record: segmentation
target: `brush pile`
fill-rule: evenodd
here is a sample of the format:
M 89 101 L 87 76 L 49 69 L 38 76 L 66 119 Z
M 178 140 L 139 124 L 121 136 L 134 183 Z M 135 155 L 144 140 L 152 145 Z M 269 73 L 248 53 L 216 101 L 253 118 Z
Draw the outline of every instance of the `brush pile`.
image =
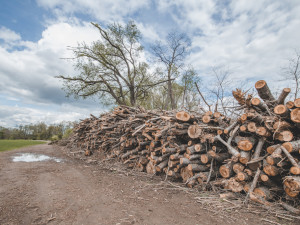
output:
M 235 192 L 245 192 L 251 200 L 265 204 L 280 198 L 299 200 L 300 184 L 300 133 L 300 99 L 284 102 L 290 92 L 290 88 L 284 88 L 278 99 L 274 98 L 265 81 L 256 82 L 255 87 L 260 98 L 254 98 L 250 95 L 247 95 L 240 90 L 233 91 L 233 95 L 238 102 L 243 112 L 238 118 L 228 118 L 219 112 L 191 113 L 183 111 L 178 112 L 162 111 L 147 111 L 141 108 L 133 108 L 125 106 L 119 106 L 112 112 L 104 114 L 99 117 L 92 116 L 80 122 L 74 129 L 73 134 L 69 139 L 69 145 L 74 145 L 84 151 L 86 156 L 96 153 L 101 153 L 106 159 L 117 158 L 129 167 L 152 174 L 164 174 L 182 181 L 189 187 L 198 186 L 205 184 L 218 185 Z

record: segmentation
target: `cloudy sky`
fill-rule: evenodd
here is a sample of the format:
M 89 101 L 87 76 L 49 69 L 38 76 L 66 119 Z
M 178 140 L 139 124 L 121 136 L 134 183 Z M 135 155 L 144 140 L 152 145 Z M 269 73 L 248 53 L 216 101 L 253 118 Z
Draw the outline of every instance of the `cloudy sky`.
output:
M 289 82 L 281 81 L 282 67 L 287 66 L 287 60 L 293 56 L 295 49 L 300 49 L 300 0 L 260 0 L 256 1 L 242 0 L 135 0 L 0 0 L 0 126 L 13 127 L 18 125 L 44 121 L 50 124 L 66 120 L 76 120 L 87 117 L 91 113 L 97 115 L 105 109 L 96 99 L 78 100 L 67 98 L 61 89 L 62 83 L 54 76 L 75 74 L 72 63 L 61 58 L 71 57 L 71 52 L 67 51 L 67 46 L 74 46 L 83 41 L 87 43 L 97 40 L 99 36 L 96 30 L 91 26 L 90 22 L 95 22 L 104 26 L 112 22 L 124 23 L 133 19 L 142 33 L 145 47 L 157 40 L 164 39 L 169 31 L 176 30 L 188 34 L 192 41 L 192 53 L 187 59 L 187 63 L 193 65 L 205 82 L 209 82 L 212 67 L 225 66 L 231 70 L 233 82 L 245 82 L 252 87 L 257 79 L 266 79 L 271 87 L 291 85 Z

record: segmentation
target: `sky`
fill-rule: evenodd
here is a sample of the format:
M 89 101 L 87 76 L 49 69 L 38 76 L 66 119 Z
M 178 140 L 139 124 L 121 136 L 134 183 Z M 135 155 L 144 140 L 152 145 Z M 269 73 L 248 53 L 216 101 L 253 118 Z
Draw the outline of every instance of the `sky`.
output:
M 108 109 L 97 99 L 76 100 L 72 98 L 68 98 L 62 89 L 62 82 L 54 76 L 61 75 L 71 75 L 76 73 L 70 60 L 64 59 L 73 56 L 67 46 L 76 46 L 81 42 L 90 43 L 99 39 L 99 35 L 90 22 L 95 22 L 104 27 L 111 23 L 116 22 L 124 24 L 133 19 L 142 33 L 142 43 L 145 47 L 146 55 L 151 56 L 148 46 L 165 38 L 170 31 L 183 32 L 189 36 L 192 44 L 191 53 L 186 59 L 186 63 L 193 66 L 201 77 L 204 84 L 210 84 L 212 67 L 227 67 L 231 72 L 232 83 L 246 83 L 249 87 L 253 87 L 256 81 L 262 79 L 266 80 L 270 87 L 292 87 L 292 83 L 286 80 L 282 80 L 283 69 L 288 63 L 288 59 L 295 55 L 295 50 L 300 50 L 300 0 L 261 0 L 257 1 L 241 0 L 113 0 L 0 0 L 0 126 L 11 127 L 44 121 L 48 124 L 58 123 L 62 121 L 72 121 L 87 118 L 90 113 L 98 115 Z

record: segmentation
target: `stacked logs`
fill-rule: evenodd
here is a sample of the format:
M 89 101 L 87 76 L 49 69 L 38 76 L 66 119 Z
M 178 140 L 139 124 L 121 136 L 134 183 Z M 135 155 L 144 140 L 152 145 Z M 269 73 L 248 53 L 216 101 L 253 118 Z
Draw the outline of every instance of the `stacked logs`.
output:
M 200 114 L 190 114 L 184 111 L 177 112 L 159 111 L 147 111 L 141 108 L 132 108 L 125 106 L 119 106 L 112 112 L 104 114 L 98 118 L 93 116 L 80 122 L 74 129 L 73 135 L 68 142 L 84 150 L 86 156 L 95 153 L 104 153 L 104 158 L 117 158 L 129 167 L 152 174 L 161 174 L 181 180 L 189 187 L 198 186 L 205 184 L 219 185 L 234 192 L 245 192 L 253 200 L 265 204 L 270 200 L 274 200 L 284 194 L 295 199 L 299 198 L 300 186 L 300 167 L 299 158 L 300 140 L 299 136 L 300 120 L 300 99 L 284 102 L 291 89 L 284 88 L 278 99 L 274 98 L 265 81 L 261 80 L 254 84 L 260 98 L 248 96 L 240 90 L 233 91 L 233 95 L 245 112 L 239 118 L 228 118 L 219 112 L 208 112 Z

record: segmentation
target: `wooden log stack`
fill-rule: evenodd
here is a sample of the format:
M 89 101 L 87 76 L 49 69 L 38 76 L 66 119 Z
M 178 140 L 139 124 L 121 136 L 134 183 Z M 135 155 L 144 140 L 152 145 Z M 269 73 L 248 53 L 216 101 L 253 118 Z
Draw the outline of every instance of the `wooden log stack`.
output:
M 189 187 L 203 187 L 204 184 L 219 185 L 234 192 L 244 192 L 254 201 L 266 204 L 270 201 L 286 198 L 284 199 L 299 201 L 300 185 L 300 98 L 293 101 L 284 101 L 291 90 L 285 87 L 277 99 L 272 94 L 266 82 L 262 80 L 255 83 L 255 87 L 259 97 L 247 96 L 240 90 L 233 91 L 233 95 L 244 110 L 243 114 L 236 118 L 228 118 L 219 112 L 196 113 L 192 114 L 184 111 L 175 112 L 163 111 L 147 111 L 142 108 L 133 108 L 121 105 L 110 112 L 97 117 L 93 116 L 80 122 L 74 129 L 73 135 L 69 139 L 69 143 L 84 151 L 87 156 L 96 153 L 105 158 L 117 158 L 129 167 L 152 174 L 162 174 L 182 181 Z

